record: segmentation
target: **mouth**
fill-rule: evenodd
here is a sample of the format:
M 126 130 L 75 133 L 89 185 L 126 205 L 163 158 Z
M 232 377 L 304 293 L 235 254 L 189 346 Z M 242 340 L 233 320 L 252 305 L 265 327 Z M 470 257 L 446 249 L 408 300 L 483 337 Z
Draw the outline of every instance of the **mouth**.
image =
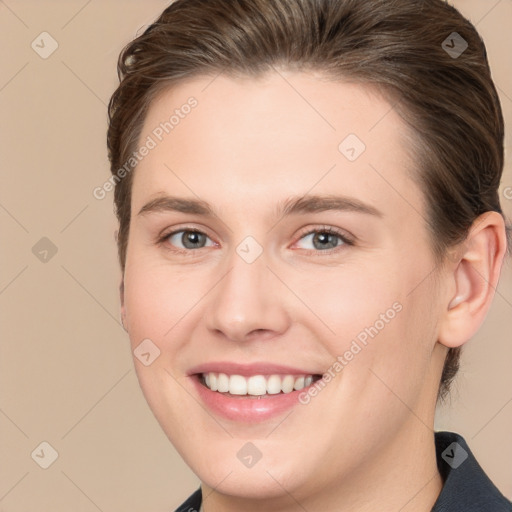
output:
M 301 396 L 309 391 L 323 375 L 300 366 L 295 367 L 267 362 L 256 362 L 248 364 L 241 364 L 230 361 L 220 361 L 201 364 L 190 369 L 187 374 L 200 402 L 206 406 L 205 410 L 216 415 L 237 423 L 259 423 L 283 415 L 290 409 L 302 404 Z
M 277 395 L 286 395 L 303 389 L 308 387 L 323 377 L 318 374 L 265 374 L 249 375 L 229 374 L 217 372 L 206 372 L 196 374 L 200 384 L 213 392 L 232 398 L 258 399 L 265 398 Z

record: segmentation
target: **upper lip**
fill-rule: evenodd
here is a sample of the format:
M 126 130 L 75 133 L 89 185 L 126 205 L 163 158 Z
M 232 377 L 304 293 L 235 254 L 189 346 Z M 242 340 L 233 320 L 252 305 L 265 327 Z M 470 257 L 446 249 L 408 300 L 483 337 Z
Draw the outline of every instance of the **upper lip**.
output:
M 192 368 L 188 371 L 188 375 L 214 372 L 215 373 L 222 373 L 230 375 L 239 375 L 248 377 L 255 375 L 269 375 L 273 374 L 294 375 L 318 375 L 320 372 L 311 371 L 300 368 L 266 362 L 257 362 L 249 364 L 243 364 L 232 362 L 210 362 L 198 365 Z

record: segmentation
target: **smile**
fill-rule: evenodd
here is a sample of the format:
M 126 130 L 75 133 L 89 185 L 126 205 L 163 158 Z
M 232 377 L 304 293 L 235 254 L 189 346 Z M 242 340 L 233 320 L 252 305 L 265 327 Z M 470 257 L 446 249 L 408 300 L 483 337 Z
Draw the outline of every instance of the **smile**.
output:
M 322 373 L 317 373 L 317 369 L 297 366 L 293 367 L 268 362 L 262 362 L 246 364 L 222 361 L 201 364 L 189 369 L 188 376 L 198 398 L 206 407 L 208 412 L 238 423 L 255 423 L 265 421 L 284 414 L 290 409 L 300 404 L 299 395 L 307 390 L 322 378 Z
M 201 381 L 209 390 L 239 396 L 254 396 L 275 395 L 281 393 L 286 394 L 300 390 L 311 385 L 313 381 L 320 379 L 320 375 L 301 375 L 297 376 L 292 374 L 282 375 L 277 374 L 245 376 L 234 374 L 230 375 L 223 373 L 208 372 L 201 374 Z

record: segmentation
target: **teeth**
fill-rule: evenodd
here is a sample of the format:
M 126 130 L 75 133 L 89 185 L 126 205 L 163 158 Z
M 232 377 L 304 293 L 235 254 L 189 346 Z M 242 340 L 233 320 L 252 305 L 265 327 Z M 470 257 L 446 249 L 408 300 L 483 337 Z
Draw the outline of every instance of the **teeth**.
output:
M 267 391 L 267 383 L 265 377 L 261 375 L 257 375 L 255 376 L 251 376 L 247 381 L 247 393 L 251 395 L 259 396 L 260 395 L 264 395 Z
M 305 387 L 305 377 L 300 377 L 296 379 L 294 383 L 294 388 L 295 390 L 299 390 Z
M 286 375 L 282 380 L 282 389 L 283 393 L 290 393 L 294 388 L 295 378 L 291 375 Z
M 278 375 L 276 374 L 266 377 L 262 375 L 255 375 L 248 378 L 243 376 L 209 372 L 202 374 L 204 382 L 209 389 L 223 393 L 228 392 L 235 395 L 246 395 L 261 396 L 267 394 L 271 395 L 281 393 L 289 393 L 295 390 L 300 390 L 310 385 L 313 381 L 313 375 L 296 376 L 292 375 Z
M 277 394 L 281 392 L 281 377 L 278 375 L 271 375 L 267 380 L 266 387 L 267 385 L 267 393 L 270 394 Z
M 220 373 L 218 376 L 217 381 L 218 391 L 221 392 L 228 392 L 229 390 L 229 377 L 225 374 Z
M 239 375 L 231 375 L 229 378 L 229 391 L 231 394 L 242 395 L 246 395 L 247 393 L 248 384 L 247 379 Z
M 207 383 L 207 386 L 213 391 L 217 391 L 218 389 L 218 378 L 216 374 L 212 373 L 207 375 L 209 376 L 209 383 Z

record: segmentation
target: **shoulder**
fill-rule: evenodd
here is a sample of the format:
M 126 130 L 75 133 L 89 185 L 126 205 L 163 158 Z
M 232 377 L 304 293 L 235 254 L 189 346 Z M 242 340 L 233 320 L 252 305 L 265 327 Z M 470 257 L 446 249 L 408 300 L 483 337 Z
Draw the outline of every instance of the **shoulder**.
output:
M 450 432 L 435 432 L 437 462 L 439 471 L 444 481 L 444 486 L 431 512 L 512 512 L 512 502 L 508 501 L 487 476 L 475 458 L 463 437 L 458 434 Z
M 199 512 L 201 506 L 202 498 L 201 490 L 200 488 L 194 492 L 186 501 L 175 510 L 175 512 Z

